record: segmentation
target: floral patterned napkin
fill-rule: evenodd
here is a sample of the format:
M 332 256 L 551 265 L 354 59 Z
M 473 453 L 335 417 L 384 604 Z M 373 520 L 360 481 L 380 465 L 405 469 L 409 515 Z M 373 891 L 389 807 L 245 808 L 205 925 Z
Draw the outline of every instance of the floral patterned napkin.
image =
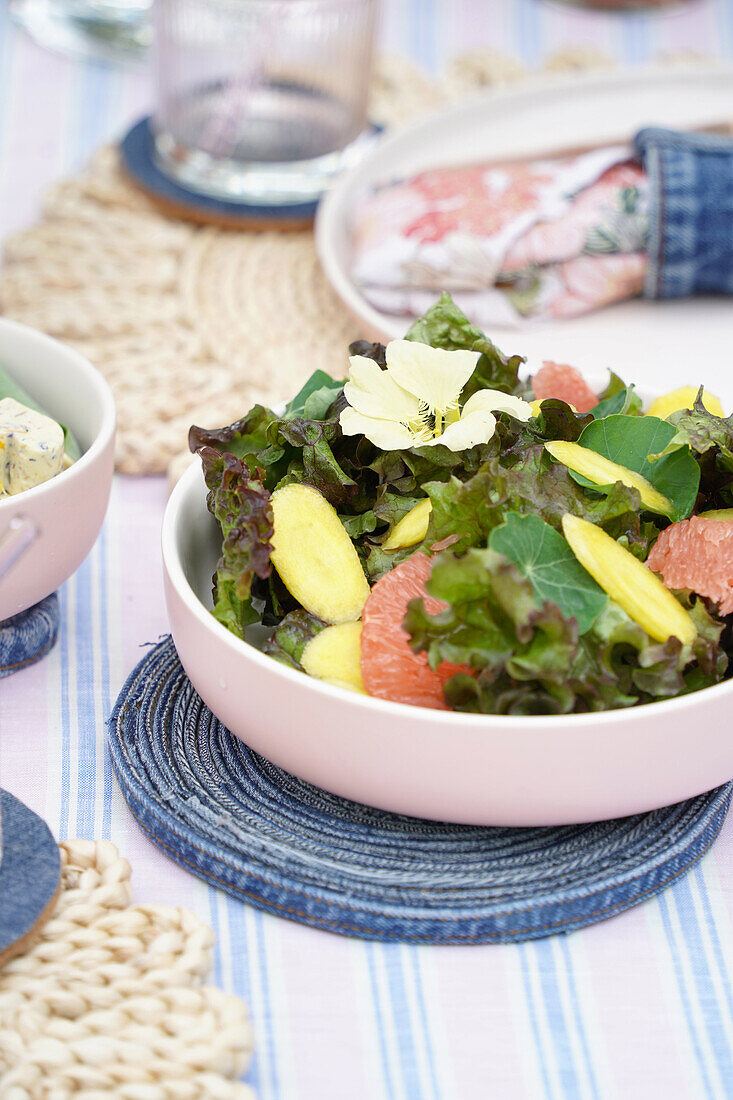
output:
M 642 292 L 645 271 L 648 210 L 646 174 L 624 146 L 597 150 L 574 157 L 503 165 L 478 165 L 425 171 L 412 178 L 379 187 L 362 199 L 353 222 L 353 275 L 369 301 L 384 312 L 421 314 L 434 299 L 436 291 L 448 290 L 475 324 L 513 323 L 523 318 L 569 317 Z

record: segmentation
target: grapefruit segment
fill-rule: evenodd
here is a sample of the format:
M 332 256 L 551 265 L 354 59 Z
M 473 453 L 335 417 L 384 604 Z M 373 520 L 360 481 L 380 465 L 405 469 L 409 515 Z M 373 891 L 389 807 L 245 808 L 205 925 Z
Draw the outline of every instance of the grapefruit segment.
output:
M 727 615 L 733 612 L 733 521 L 697 516 L 674 524 L 662 531 L 647 559 L 648 566 L 661 575 L 666 586 L 672 588 L 687 588 L 717 603 L 721 614 Z
M 447 606 L 444 602 L 426 594 L 425 585 L 431 570 L 431 559 L 425 553 L 417 552 L 380 578 L 373 587 L 362 611 L 361 669 L 364 686 L 369 695 L 392 701 L 436 709 L 448 709 L 443 693 L 443 685 L 458 672 L 471 672 L 467 666 L 444 662 L 435 670 L 429 668 L 426 653 L 414 653 L 409 646 L 409 637 L 402 624 L 410 600 L 422 597 L 429 614 L 435 614 Z
M 598 397 L 590 388 L 579 371 L 568 365 L 545 360 L 542 367 L 532 378 L 532 385 L 536 398 L 541 400 L 553 398 L 564 401 L 572 406 L 579 413 L 586 413 L 598 404 Z

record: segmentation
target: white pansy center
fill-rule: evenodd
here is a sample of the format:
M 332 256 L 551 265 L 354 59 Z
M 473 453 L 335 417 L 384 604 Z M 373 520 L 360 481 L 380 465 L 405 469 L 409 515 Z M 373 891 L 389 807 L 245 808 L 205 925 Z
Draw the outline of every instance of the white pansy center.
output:
M 495 431 L 496 413 L 505 412 L 525 422 L 533 415 L 529 403 L 496 390 L 486 389 L 476 391 L 461 408 L 460 401 L 462 390 L 474 372 L 480 353 L 466 350 L 446 350 L 407 340 L 395 340 L 386 345 L 386 370 L 382 370 L 374 360 L 361 356 L 351 356 L 349 378 L 343 391 L 349 405 L 341 412 L 340 425 L 345 435 L 363 434 L 382 450 L 403 449 L 441 444 L 454 451 L 459 451 L 489 440 Z

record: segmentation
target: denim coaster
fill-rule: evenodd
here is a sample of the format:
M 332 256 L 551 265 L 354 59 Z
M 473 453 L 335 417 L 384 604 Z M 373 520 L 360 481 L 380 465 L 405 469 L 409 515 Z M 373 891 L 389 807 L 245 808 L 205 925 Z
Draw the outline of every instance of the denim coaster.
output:
M 657 128 L 647 128 L 635 135 L 634 146 L 649 176 L 650 192 L 648 263 L 644 292 L 649 298 L 673 298 L 706 293 L 733 294 L 733 139 L 709 134 L 684 134 Z
M 44 657 L 53 647 L 57 639 L 59 624 L 59 606 L 57 593 L 53 593 L 33 607 L 0 623 L 0 680 L 34 663 Z
M 723 824 L 733 789 L 732 784 L 668 808 L 607 822 L 552 828 L 499 828 L 452 825 L 395 815 L 346 800 L 316 788 L 279 769 L 235 738 L 210 712 L 187 679 L 170 637 L 152 648 L 126 681 L 109 722 L 110 750 L 115 771 L 132 814 L 145 831 L 173 860 L 231 895 L 265 911 L 326 930 L 363 938 L 414 943 L 472 944 L 521 941 L 582 927 L 627 909 L 667 887 L 686 872 L 710 847 Z
M 55 898 L 59 887 L 61 871 L 59 849 L 45 822 L 22 803 L 6 791 L 0 791 L 0 857 L 0 964 L 22 950 L 27 938 L 51 915 Z

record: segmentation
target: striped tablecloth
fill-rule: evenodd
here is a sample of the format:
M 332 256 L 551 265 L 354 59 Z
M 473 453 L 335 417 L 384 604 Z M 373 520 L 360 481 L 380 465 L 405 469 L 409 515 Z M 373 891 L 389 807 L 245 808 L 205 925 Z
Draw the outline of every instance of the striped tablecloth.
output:
M 59 837 L 110 837 L 131 861 L 137 899 L 189 906 L 213 925 L 218 937 L 216 980 L 251 1004 L 259 1047 L 251 1080 L 265 1100 L 499 1100 L 557 1098 L 733 1097 L 733 818 L 713 849 L 685 881 L 636 910 L 584 931 L 522 946 L 466 948 L 411 948 L 350 941 L 259 914 L 200 883 L 166 860 L 135 826 L 115 785 L 105 748 L 104 723 L 120 686 L 145 646 L 166 632 L 158 538 L 166 491 L 162 480 L 116 480 L 105 530 L 90 558 L 62 592 L 62 630 L 58 647 L 44 663 L 5 681 L 0 688 L 0 782 L 44 816 Z M 516 54 L 531 64 L 566 45 L 596 46 L 631 62 L 666 52 L 695 50 L 717 56 L 733 54 L 733 0 L 702 0 L 666 15 L 596 16 L 546 0 L 385 0 L 383 34 L 388 47 L 435 67 L 461 48 L 492 46 Z M 4 234 L 34 218 L 44 184 L 80 165 L 91 149 L 145 110 L 150 99 L 146 69 L 122 71 L 72 62 L 41 52 L 9 27 L 4 1 L 0 0 L 0 229 Z

